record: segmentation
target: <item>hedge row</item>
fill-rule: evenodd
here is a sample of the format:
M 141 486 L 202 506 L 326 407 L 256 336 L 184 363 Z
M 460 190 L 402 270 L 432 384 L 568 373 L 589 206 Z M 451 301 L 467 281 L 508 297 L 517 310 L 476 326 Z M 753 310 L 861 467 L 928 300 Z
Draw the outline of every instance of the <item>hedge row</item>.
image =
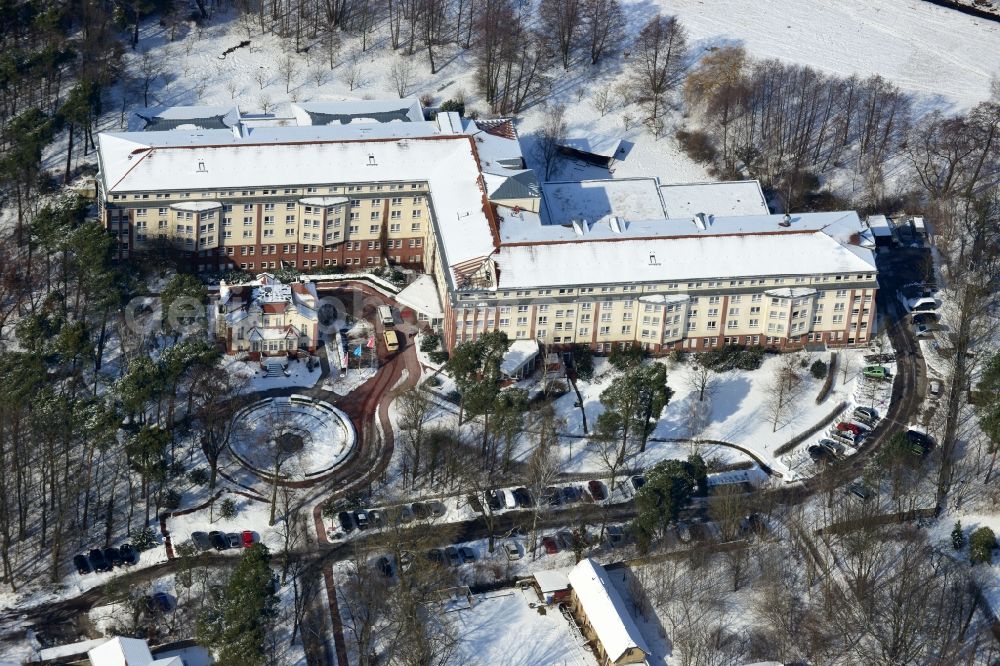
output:
M 819 422 L 811 428 L 801 433 L 776 449 L 773 455 L 778 456 L 783 455 L 805 440 L 809 438 L 832 422 L 838 415 L 846 409 L 849 403 L 845 401 L 840 403 Z
M 837 369 L 838 355 L 836 351 L 832 351 L 827 372 L 826 378 L 816 399 L 816 404 L 822 403 L 826 398 L 830 392 Z

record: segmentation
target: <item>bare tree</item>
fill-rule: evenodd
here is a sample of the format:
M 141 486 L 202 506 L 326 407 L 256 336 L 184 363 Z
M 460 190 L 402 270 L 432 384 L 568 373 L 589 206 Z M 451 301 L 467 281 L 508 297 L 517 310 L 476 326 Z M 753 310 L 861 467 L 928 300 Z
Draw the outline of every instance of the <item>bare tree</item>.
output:
M 667 102 L 666 97 L 682 80 L 687 56 L 686 31 L 676 18 L 656 15 L 646 23 L 639 33 L 634 46 L 634 58 L 632 79 L 640 101 L 646 107 L 648 121 L 655 122 L 659 121 Z
M 270 111 L 272 103 L 271 97 L 266 93 L 260 93 L 257 98 L 257 102 L 261 109 L 264 114 L 266 114 Z
M 268 84 L 269 78 L 267 70 L 264 66 L 260 66 L 254 73 L 253 78 L 256 81 L 261 91 Z
M 565 112 L 565 107 L 561 105 L 555 105 L 547 110 L 544 123 L 539 131 L 537 144 L 539 155 L 545 167 L 544 177 L 549 180 L 559 154 L 560 145 L 564 139 L 566 131 Z
M 292 80 L 297 76 L 299 69 L 297 63 L 291 54 L 286 53 L 284 57 L 279 64 L 279 71 L 285 83 L 286 93 L 290 92 Z
M 344 82 L 347 83 L 351 91 L 363 85 L 363 72 L 361 64 L 357 58 L 352 58 L 347 65 L 344 74 Z
M 238 81 L 234 78 L 228 78 L 225 87 L 226 91 L 231 95 L 231 99 L 235 99 L 238 95 L 242 93 L 242 89 Z
M 425 427 L 431 416 L 434 404 L 425 391 L 418 386 L 414 386 L 401 393 L 396 399 L 399 416 L 398 424 L 403 436 L 406 458 L 404 464 L 403 479 L 404 485 L 406 480 L 406 470 L 408 467 L 411 475 L 411 486 L 415 486 L 417 478 L 421 470 L 421 462 L 425 441 Z
M 799 372 L 797 356 L 791 354 L 786 354 L 775 367 L 774 374 L 767 390 L 766 412 L 772 424 L 772 431 L 775 431 L 786 423 L 789 415 L 790 409 L 799 395 L 802 384 L 802 378 Z
M 621 43 L 624 32 L 624 14 L 617 0 L 583 0 L 582 13 L 583 29 L 589 52 L 591 64 L 597 64 L 602 58 L 610 45 Z
M 400 98 L 404 98 L 410 86 L 412 78 L 412 64 L 410 59 L 404 56 L 397 56 L 393 62 L 390 71 L 390 77 L 393 83 L 394 89 Z
M 596 89 L 591 98 L 591 103 L 595 110 L 599 112 L 601 117 L 604 117 L 612 106 L 612 94 L 610 86 L 604 86 Z
M 582 0 L 540 0 L 538 7 L 539 18 L 546 27 L 545 38 L 559 54 L 564 70 L 568 70 L 570 65 L 572 53 L 578 41 L 578 33 L 582 19 Z
M 143 100 L 144 107 L 149 107 L 150 103 L 149 98 L 152 86 L 156 79 L 162 75 L 160 64 L 156 61 L 151 53 L 147 51 L 142 53 L 139 65 L 139 70 L 141 77 Z
M 309 73 L 309 77 L 315 86 L 320 87 L 326 83 L 328 74 L 323 67 L 313 67 Z

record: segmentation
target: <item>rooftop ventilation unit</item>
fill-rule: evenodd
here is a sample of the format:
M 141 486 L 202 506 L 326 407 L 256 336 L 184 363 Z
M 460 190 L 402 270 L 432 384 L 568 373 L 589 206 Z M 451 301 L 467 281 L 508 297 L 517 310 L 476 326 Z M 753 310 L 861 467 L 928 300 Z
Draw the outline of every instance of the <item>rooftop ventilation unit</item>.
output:
M 791 219 L 790 215 L 786 213 L 783 218 L 781 222 L 777 223 L 782 227 L 786 227 L 786 228 L 791 226 Z
M 368 156 L 368 160 L 367 165 L 370 166 L 377 166 L 377 162 L 376 162 L 374 154 L 369 154 Z
M 207 173 L 207 170 L 205 166 L 205 162 L 203 160 L 199 160 L 198 163 L 197 172 L 200 173 Z

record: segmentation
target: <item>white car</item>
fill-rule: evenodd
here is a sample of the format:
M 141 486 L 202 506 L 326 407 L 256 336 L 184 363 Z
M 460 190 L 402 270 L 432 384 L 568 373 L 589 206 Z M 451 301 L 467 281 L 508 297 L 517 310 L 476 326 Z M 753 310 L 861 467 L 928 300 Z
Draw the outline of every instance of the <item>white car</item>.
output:
M 517 503 L 512 491 L 508 489 L 503 489 L 501 492 L 505 509 L 513 509 L 517 507 Z
M 523 555 L 516 541 L 507 541 L 502 544 L 507 557 L 511 561 L 522 559 Z

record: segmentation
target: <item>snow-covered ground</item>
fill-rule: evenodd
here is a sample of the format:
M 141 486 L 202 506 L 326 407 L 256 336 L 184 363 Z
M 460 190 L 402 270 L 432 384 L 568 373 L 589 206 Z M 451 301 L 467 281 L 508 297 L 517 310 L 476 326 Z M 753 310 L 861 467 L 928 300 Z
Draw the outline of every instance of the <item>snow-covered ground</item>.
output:
M 230 371 L 247 378 L 249 383 L 248 390 L 254 392 L 278 388 L 301 387 L 313 387 L 321 376 L 321 369 L 319 363 L 310 371 L 305 361 L 299 361 L 287 360 L 287 375 L 272 377 L 266 377 L 266 371 L 261 369 L 259 363 L 239 360 L 232 356 L 223 356 L 223 362 Z
M 769 389 L 783 356 L 767 355 L 760 369 L 752 371 L 734 371 L 713 375 L 714 387 L 710 396 L 701 402 L 690 381 L 696 367 L 692 361 L 670 364 L 667 383 L 675 392 L 652 434 L 645 453 L 639 455 L 631 464 L 638 467 L 647 467 L 662 459 L 684 457 L 696 451 L 707 459 L 714 458 L 725 464 L 751 460 L 748 456 L 736 449 L 702 442 L 666 442 L 657 439 L 716 440 L 735 444 L 752 451 L 765 463 L 782 472 L 789 470 L 784 462 L 775 456 L 774 450 L 800 432 L 819 422 L 841 401 L 852 401 L 858 386 L 863 350 L 840 351 L 841 362 L 848 357 L 851 370 L 845 383 L 839 371 L 829 396 L 818 406 L 815 401 L 823 382 L 812 377 L 807 367 L 816 359 L 829 360 L 829 354 L 798 354 L 807 364 L 798 368 L 802 381 L 793 403 L 776 428 L 767 413 Z M 585 472 L 600 469 L 600 458 L 583 437 L 582 418 L 575 393 L 571 392 L 556 400 L 557 415 L 564 420 L 566 434 L 576 436 L 560 438 L 567 462 L 565 471 Z M 593 382 L 578 382 L 587 416 L 588 425 L 592 428 L 603 409 L 599 399 L 601 393 L 612 381 L 614 372 L 600 371 Z M 705 401 L 708 405 L 700 419 L 691 415 L 702 408 Z
M 461 663 L 471 665 L 504 664 L 510 666 L 590 666 L 597 663 L 584 638 L 574 626 L 553 607 L 548 607 L 544 615 L 530 605 L 539 603 L 536 593 L 530 589 L 508 589 L 477 596 L 471 608 L 452 611 L 447 616 L 460 641 Z

